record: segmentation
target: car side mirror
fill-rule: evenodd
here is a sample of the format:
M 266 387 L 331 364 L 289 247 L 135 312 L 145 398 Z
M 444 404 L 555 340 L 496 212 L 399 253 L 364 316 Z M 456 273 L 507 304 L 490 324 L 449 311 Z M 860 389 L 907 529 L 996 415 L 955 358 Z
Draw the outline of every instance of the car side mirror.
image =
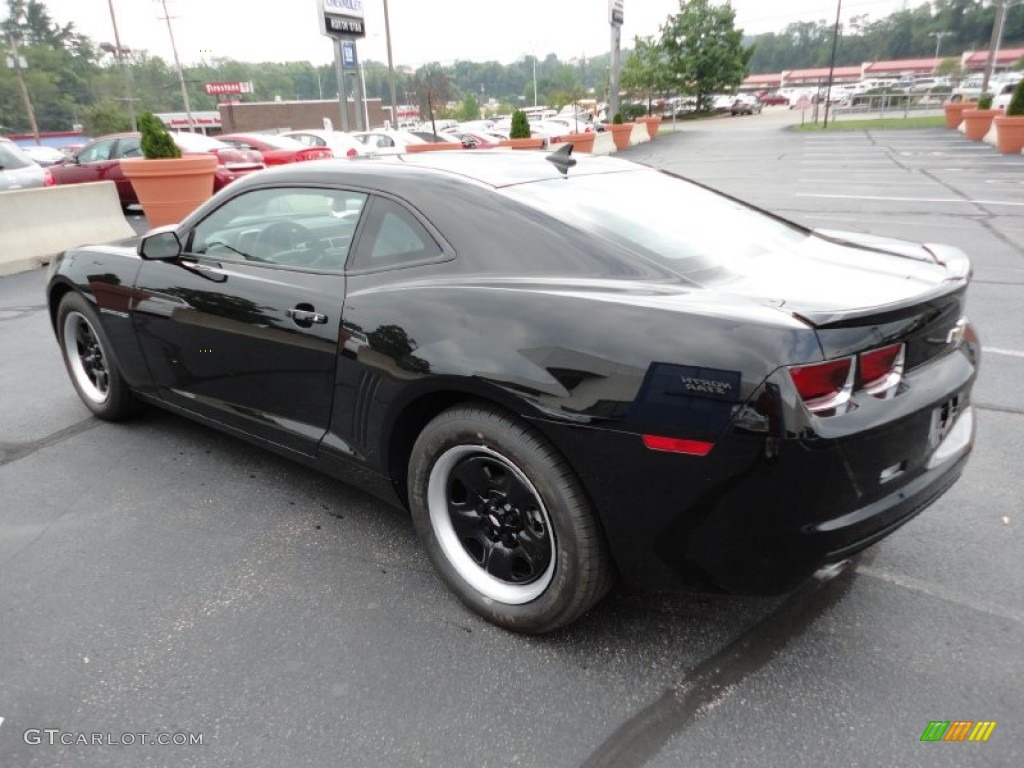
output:
M 169 260 L 179 257 L 182 251 L 182 246 L 176 232 L 171 229 L 160 228 L 145 235 L 141 240 L 138 247 L 138 254 L 143 258 L 149 260 Z

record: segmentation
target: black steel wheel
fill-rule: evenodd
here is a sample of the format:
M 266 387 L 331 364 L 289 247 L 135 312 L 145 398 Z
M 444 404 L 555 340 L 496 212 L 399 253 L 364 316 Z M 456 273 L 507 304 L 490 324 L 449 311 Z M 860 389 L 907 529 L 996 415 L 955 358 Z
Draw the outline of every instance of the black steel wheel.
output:
M 461 406 L 442 413 L 424 428 L 413 449 L 409 471 L 409 494 L 414 522 L 434 565 L 448 585 L 468 607 L 495 624 L 521 632 L 540 633 L 563 627 L 585 612 L 607 591 L 613 576 L 604 538 L 576 477 L 557 450 L 526 424 L 486 406 Z
M 120 420 L 133 414 L 139 405 L 121 375 L 111 351 L 111 346 L 103 331 L 95 312 L 86 299 L 75 293 L 69 293 L 60 302 L 57 317 L 57 330 L 61 352 L 72 383 L 83 402 L 96 416 L 109 420 Z

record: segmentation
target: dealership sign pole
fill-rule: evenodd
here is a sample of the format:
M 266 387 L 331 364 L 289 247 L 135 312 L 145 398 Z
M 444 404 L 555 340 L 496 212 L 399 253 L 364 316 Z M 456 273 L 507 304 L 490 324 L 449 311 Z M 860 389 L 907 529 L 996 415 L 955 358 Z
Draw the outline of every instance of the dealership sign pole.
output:
M 355 39 L 365 37 L 363 0 L 317 0 L 318 19 L 321 33 L 334 41 L 334 49 L 338 79 L 339 104 L 342 130 L 346 131 L 350 130 L 350 125 L 348 104 L 347 67 L 355 68 Z M 347 52 L 343 46 L 347 43 L 352 47 Z M 361 123 L 356 109 L 356 122 Z M 346 62 L 347 54 L 351 62 Z
M 614 119 L 614 115 L 619 111 L 620 56 L 621 36 L 621 27 L 623 23 L 623 10 L 624 0 L 609 0 L 609 20 L 611 27 L 611 47 L 610 88 L 608 106 L 606 113 L 606 118 L 609 123 Z

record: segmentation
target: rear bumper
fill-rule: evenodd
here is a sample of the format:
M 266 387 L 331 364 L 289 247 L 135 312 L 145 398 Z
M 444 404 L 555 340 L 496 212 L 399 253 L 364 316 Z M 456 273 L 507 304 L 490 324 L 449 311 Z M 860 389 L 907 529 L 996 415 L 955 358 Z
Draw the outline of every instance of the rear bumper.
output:
M 908 410 L 898 420 L 863 428 L 872 417 L 871 406 L 864 405 L 861 423 L 848 434 L 825 437 L 814 434 L 756 435 L 733 429 L 722 436 L 706 457 L 649 451 L 638 434 L 588 427 L 542 424 L 580 475 L 598 514 L 620 573 L 632 585 L 646 589 L 682 589 L 743 594 L 776 594 L 790 590 L 823 565 L 848 557 L 887 536 L 939 498 L 960 476 L 973 445 L 974 428 L 969 399 L 975 368 L 952 356 L 947 361 L 922 373 L 913 395 L 900 404 Z M 959 404 L 958 416 L 935 435 L 932 418 L 953 397 Z M 878 404 L 878 409 L 892 407 L 892 401 Z

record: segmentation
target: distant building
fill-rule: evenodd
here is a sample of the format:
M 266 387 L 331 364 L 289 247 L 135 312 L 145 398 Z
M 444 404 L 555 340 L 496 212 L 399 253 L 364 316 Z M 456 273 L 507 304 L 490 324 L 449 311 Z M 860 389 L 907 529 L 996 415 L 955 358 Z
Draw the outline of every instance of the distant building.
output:
M 833 83 L 851 83 L 870 78 L 889 77 L 896 78 L 931 75 L 945 58 L 921 58 L 874 62 L 866 62 L 858 66 L 835 67 L 833 75 Z M 741 88 L 745 89 L 814 86 L 828 81 L 829 67 L 789 70 L 780 73 L 758 74 L 751 75 L 743 81 Z M 988 51 L 967 51 L 960 56 L 961 66 L 966 72 L 982 72 L 987 65 Z M 1006 71 L 1024 56 L 1024 48 L 999 49 L 994 66 L 995 71 Z
M 306 129 L 323 129 L 325 118 L 331 121 L 334 130 L 342 130 L 340 103 L 337 99 L 329 100 L 254 102 L 245 102 L 221 105 L 219 117 L 225 133 L 264 131 L 280 131 Z M 366 99 L 366 106 L 370 128 L 382 127 L 387 122 L 391 122 L 391 108 L 382 106 L 380 99 Z M 363 103 L 350 100 L 348 106 L 350 126 L 356 126 L 357 109 L 361 109 Z

